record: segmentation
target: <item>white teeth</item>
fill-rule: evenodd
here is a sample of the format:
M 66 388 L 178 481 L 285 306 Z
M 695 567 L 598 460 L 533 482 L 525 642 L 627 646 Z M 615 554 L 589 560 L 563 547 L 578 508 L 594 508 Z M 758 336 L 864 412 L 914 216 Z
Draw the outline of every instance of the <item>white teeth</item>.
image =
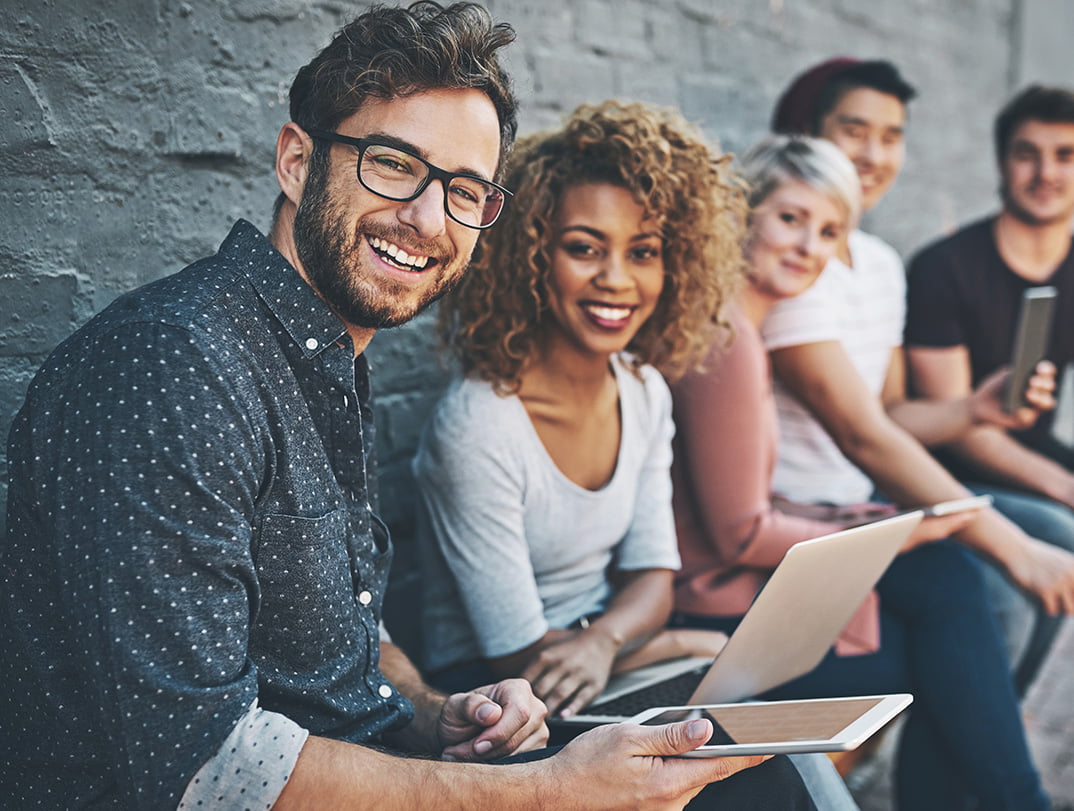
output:
M 428 264 L 429 256 L 411 256 L 398 246 L 378 237 L 370 237 L 370 245 L 375 249 L 383 252 L 390 256 L 395 262 L 417 268 L 424 268 Z
M 632 309 L 620 307 L 613 307 L 594 305 L 587 305 L 587 309 L 596 317 L 602 320 L 613 321 L 617 321 L 624 320 L 629 317 Z

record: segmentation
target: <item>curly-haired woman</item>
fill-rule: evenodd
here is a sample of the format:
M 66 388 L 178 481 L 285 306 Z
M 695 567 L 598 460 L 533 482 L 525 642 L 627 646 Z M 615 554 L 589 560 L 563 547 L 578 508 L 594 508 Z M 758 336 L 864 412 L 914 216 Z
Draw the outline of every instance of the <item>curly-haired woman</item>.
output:
M 419 535 L 425 579 L 425 661 L 431 683 L 447 690 L 465 689 L 502 675 L 526 677 L 552 710 L 570 716 L 597 694 L 613 672 L 684 654 L 714 656 L 727 637 L 707 630 L 665 630 L 672 604 L 672 577 L 679 564 L 671 506 L 671 398 L 662 374 L 674 380 L 706 355 L 722 324 L 721 310 L 744 276 L 740 242 L 746 215 L 745 191 L 729 169 L 729 160 L 673 111 L 608 102 L 577 109 L 561 131 L 534 135 L 517 143 L 502 180 L 516 194 L 495 228 L 487 232 L 459 289 L 440 305 L 442 336 L 461 364 L 462 375 L 449 386 L 426 427 L 414 466 L 424 505 Z M 817 806 L 834 811 L 856 807 L 826 756 L 809 755 L 793 758 Z M 745 808 L 742 802 L 704 794 L 696 801 Z M 764 767 L 782 768 L 779 757 Z
M 561 131 L 532 136 L 517 143 L 503 181 L 516 195 L 477 251 L 472 269 L 440 310 L 445 340 L 461 362 L 463 375 L 450 385 L 427 425 L 414 467 L 425 507 L 421 537 L 426 579 L 426 664 L 435 683 L 453 689 L 494 676 L 525 676 L 553 711 L 568 717 L 598 694 L 613 671 L 685 653 L 714 655 L 725 637 L 708 631 L 663 631 L 672 606 L 672 575 L 679 565 L 671 506 L 671 399 L 662 374 L 675 378 L 705 354 L 717 332 L 721 307 L 742 277 L 740 231 L 745 215 L 744 192 L 728 169 L 728 160 L 676 113 L 635 104 L 578 108 Z

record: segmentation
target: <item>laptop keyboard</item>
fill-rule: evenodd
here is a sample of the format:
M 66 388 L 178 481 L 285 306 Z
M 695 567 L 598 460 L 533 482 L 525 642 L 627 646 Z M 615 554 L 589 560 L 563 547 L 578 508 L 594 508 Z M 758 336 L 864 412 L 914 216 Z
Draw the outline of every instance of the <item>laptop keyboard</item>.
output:
M 683 705 L 687 703 L 706 671 L 708 667 L 699 667 L 663 681 L 647 686 L 638 690 L 598 704 L 591 704 L 582 711 L 586 715 L 601 715 L 629 717 L 654 707 Z

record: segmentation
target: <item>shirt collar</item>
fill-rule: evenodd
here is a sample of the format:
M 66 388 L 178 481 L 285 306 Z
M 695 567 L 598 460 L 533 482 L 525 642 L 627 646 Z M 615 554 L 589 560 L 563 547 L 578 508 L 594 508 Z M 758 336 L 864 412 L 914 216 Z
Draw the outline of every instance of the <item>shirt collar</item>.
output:
M 340 342 L 351 352 L 351 343 L 343 324 L 288 261 L 257 228 L 247 221 L 239 219 L 221 245 L 220 253 L 236 263 L 247 277 L 261 298 L 306 357 L 314 357 L 325 349 Z

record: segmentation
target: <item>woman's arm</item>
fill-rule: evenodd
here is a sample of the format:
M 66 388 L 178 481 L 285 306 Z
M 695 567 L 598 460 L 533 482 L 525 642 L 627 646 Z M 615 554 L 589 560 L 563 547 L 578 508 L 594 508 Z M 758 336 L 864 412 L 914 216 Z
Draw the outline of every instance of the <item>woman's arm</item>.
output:
M 768 363 L 754 327 L 740 320 L 734 342 L 726 351 L 716 349 L 706 362 L 704 371 L 690 374 L 674 387 L 675 418 L 678 432 L 679 467 L 683 475 L 676 485 L 685 488 L 683 502 L 689 502 L 702 544 L 717 564 L 773 569 L 792 544 L 839 529 L 835 524 L 786 514 L 772 509 L 770 475 L 775 452 L 774 405 L 771 399 Z

